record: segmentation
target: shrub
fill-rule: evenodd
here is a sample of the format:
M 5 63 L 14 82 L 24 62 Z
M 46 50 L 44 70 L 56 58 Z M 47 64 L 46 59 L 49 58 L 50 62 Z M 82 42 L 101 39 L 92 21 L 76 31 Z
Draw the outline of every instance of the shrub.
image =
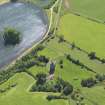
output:
M 104 63 L 105 63 L 105 59 L 102 59 L 101 62 Z
M 49 59 L 44 56 L 39 56 L 38 59 L 40 62 L 48 63 L 49 61 Z
M 64 36 L 59 36 L 59 41 L 58 42 L 60 43 L 65 41 L 64 38 Z
M 11 0 L 9 1 L 13 3 L 19 1 L 17 0 Z
M 63 64 L 63 60 L 61 60 L 60 59 L 59 64 Z
M 96 80 L 93 79 L 93 78 L 89 78 L 81 81 L 81 85 L 84 87 L 88 87 L 89 88 L 95 85 L 96 84 Z
M 67 96 L 71 94 L 73 91 L 73 86 L 69 84 L 66 84 L 66 85 L 63 90 L 63 94 Z
M 36 84 L 38 85 L 42 85 L 46 83 L 46 81 L 47 75 L 43 73 L 38 73 L 40 74 L 37 74 L 35 78 L 36 78 Z
M 52 101 L 50 100 L 59 99 L 67 99 L 67 97 L 61 96 L 49 95 L 45 98 L 47 98 L 47 100 Z
M 73 50 L 76 46 L 74 42 L 72 44 L 71 42 L 71 47 Z
M 98 75 L 95 76 L 97 80 L 101 82 L 105 80 L 105 75 L 96 74 Z
M 63 65 L 60 65 L 60 68 L 63 69 Z
M 96 59 L 96 53 L 94 52 L 92 52 L 88 54 L 88 57 L 91 59 Z

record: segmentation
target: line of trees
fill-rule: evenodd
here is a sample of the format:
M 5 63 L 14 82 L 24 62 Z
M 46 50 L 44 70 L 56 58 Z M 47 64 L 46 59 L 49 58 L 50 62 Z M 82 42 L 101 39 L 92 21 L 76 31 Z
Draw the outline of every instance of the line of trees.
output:
M 73 87 L 69 82 L 62 80 L 64 79 L 58 78 L 56 79 L 58 80 L 47 80 L 47 75 L 44 73 L 38 73 L 36 76 L 36 82 L 32 87 L 30 91 L 33 92 L 37 92 L 35 91 L 42 92 L 57 92 L 61 93 L 61 94 L 66 96 L 70 95 L 73 91 Z
M 90 78 L 84 79 L 81 81 L 81 85 L 84 87 L 88 87 L 88 88 L 92 87 L 98 83 L 105 81 L 105 75 L 102 75 L 98 74 L 94 77 L 96 78 Z

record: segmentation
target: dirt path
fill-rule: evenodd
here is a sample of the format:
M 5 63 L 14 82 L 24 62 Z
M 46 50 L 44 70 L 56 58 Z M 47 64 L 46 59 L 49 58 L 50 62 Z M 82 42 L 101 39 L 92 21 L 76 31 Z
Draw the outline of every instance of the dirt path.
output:
M 0 5 L 1 5 L 5 3 L 9 2 L 9 0 L 0 0 Z
M 69 0 L 63 0 L 64 5 L 66 9 L 70 9 L 70 5 Z

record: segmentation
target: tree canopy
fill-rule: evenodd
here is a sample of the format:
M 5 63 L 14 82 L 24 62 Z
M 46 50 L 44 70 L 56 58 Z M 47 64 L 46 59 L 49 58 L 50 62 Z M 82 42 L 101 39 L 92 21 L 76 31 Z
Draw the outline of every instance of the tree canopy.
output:
M 20 40 L 20 37 L 21 33 L 15 29 L 13 28 L 5 28 L 3 34 L 4 44 L 7 45 L 14 45 L 19 44 Z

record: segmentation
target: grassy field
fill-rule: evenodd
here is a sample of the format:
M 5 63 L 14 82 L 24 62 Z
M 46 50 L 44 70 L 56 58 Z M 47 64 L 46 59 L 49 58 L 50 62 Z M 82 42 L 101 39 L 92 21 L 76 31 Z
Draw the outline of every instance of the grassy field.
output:
M 64 35 L 65 39 L 71 42 L 75 42 L 77 46 L 78 46 L 89 52 L 93 51 L 96 52 L 97 56 L 104 57 L 105 57 L 104 51 L 105 53 L 105 46 L 104 48 L 105 40 L 104 42 L 105 36 L 105 25 L 94 22 L 91 21 L 86 19 L 79 16 L 78 16 L 71 14 L 66 14 L 68 15 L 64 15 L 61 19 L 60 22 L 59 35 Z
M 105 13 L 104 15 L 105 5 L 104 7 L 105 3 L 105 0 L 100 0 L 102 1 L 96 0 L 69 0 L 70 4 L 70 10 L 74 12 L 76 12 L 84 16 L 88 17 L 93 18 L 102 22 L 105 22 Z
M 50 102 L 48 100 L 47 102 L 46 98 L 49 93 L 33 93 L 29 92 L 29 90 L 33 83 L 35 82 L 34 79 L 25 73 L 20 73 L 15 75 L 10 79 L 10 80 L 6 82 L 2 85 L 0 85 L 0 89 L 6 88 L 9 85 L 15 83 L 17 83 L 17 86 L 9 90 L 4 93 L 0 93 L 0 105 L 44 105 L 42 104 L 47 105 L 67 105 L 68 102 L 63 100 L 55 101 L 57 100 L 53 101 Z
M 64 44 L 66 43 L 60 43 L 59 45 L 57 38 L 53 39 L 52 39 L 48 42 L 44 43 L 47 47 L 42 51 L 39 53 L 37 54 L 42 55 L 44 55 L 50 58 L 51 59 L 56 60 L 56 68 L 55 77 L 59 76 L 71 83 L 76 88 L 81 89 L 81 91 L 83 95 L 85 98 L 84 102 L 87 103 L 89 104 L 87 105 L 93 105 L 93 103 L 98 102 L 102 103 L 98 105 L 104 105 L 104 99 L 103 101 L 104 95 L 101 93 L 105 91 L 103 85 L 99 85 L 99 86 L 88 89 L 89 88 L 82 88 L 80 84 L 81 80 L 85 78 L 92 77 L 95 75 L 93 73 L 88 71 L 84 69 L 81 69 L 81 67 L 77 66 L 76 65 L 71 63 L 64 57 L 64 53 L 67 51 L 69 52 L 67 45 Z M 35 81 L 32 77 L 25 73 L 19 73 L 15 75 L 6 82 L 4 84 L 0 85 L 0 89 L 4 89 L 10 85 L 17 83 L 16 87 L 14 87 L 4 93 L 0 93 L 0 103 L 1 101 L 2 105 L 6 105 L 8 103 L 9 103 L 8 105 L 31 105 L 36 104 L 41 105 L 45 104 L 43 105 L 69 105 L 68 103 L 68 101 L 60 100 L 50 101 L 52 102 L 47 101 L 46 98 L 49 93 L 33 93 L 29 92 L 29 90 L 34 83 Z M 34 66 L 31 68 L 27 70 L 34 75 L 35 75 L 40 72 L 44 72 L 48 74 L 49 69 L 48 65 L 45 67 L 40 67 Z M 59 61 L 62 60 L 63 60 L 64 64 L 63 63 L 64 68 L 62 69 L 60 68 Z M 71 103 L 70 105 L 75 105 L 75 102 L 71 100 L 70 103 Z M 93 94 L 97 96 L 98 98 L 96 101 L 96 96 L 95 98 L 91 98 L 93 97 Z M 65 51 L 63 50 L 65 47 Z

